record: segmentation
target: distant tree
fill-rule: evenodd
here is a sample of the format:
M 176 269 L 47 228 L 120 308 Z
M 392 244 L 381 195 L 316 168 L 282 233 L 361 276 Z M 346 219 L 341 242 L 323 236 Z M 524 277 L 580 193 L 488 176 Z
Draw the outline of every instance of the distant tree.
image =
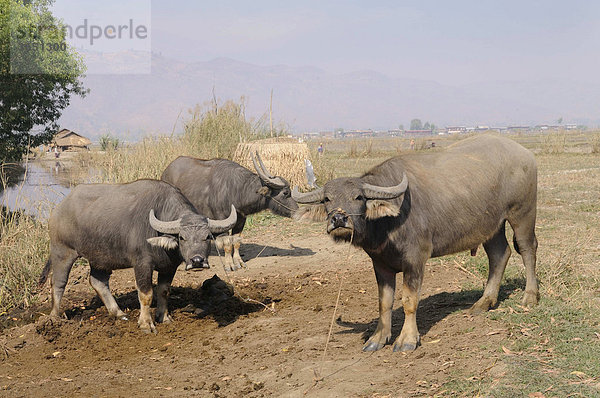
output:
M 423 127 L 420 119 L 412 119 L 410 125 L 410 130 L 422 130 Z
M 558 124 L 561 125 L 563 121 L 563 117 L 560 117 L 557 121 Z
M 431 131 L 435 131 L 437 127 L 435 124 L 431 123 L 429 128 Z
M 81 81 L 85 67 L 80 57 L 65 43 L 65 32 L 60 22 L 50 13 L 51 0 L 0 0 L 0 163 L 17 160 L 31 147 L 50 142 L 53 135 L 58 129 L 57 121 L 63 110 L 69 105 L 71 94 L 83 96 L 87 93 Z M 32 134 L 34 128 L 38 131 Z
M 424 130 L 430 130 L 430 123 L 428 122 L 426 122 L 423 127 Z
M 404 125 L 402 124 L 399 125 L 399 130 L 404 131 Z

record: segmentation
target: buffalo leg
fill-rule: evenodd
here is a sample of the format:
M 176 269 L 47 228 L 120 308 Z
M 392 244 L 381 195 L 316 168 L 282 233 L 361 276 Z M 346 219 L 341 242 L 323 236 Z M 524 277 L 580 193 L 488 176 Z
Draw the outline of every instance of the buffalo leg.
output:
M 232 235 L 233 245 L 233 262 L 235 269 L 246 268 L 246 265 L 242 259 L 239 252 L 240 245 L 241 247 L 242 237 L 239 235 L 234 235 L 233 237 Z
M 393 351 L 414 351 L 420 343 L 420 339 L 416 319 L 418 305 L 423 276 L 423 271 L 424 265 L 414 268 L 406 267 L 403 273 L 403 277 L 402 300 L 405 317 L 403 326 L 400 334 L 394 344 Z
M 170 287 L 175 274 L 176 269 L 171 272 L 158 272 L 158 283 L 156 291 L 157 297 L 157 308 L 156 313 L 155 320 L 160 323 L 171 323 L 172 319 L 168 311 L 168 299 L 170 292 Z
M 89 282 L 100 298 L 108 310 L 109 314 L 122 320 L 128 320 L 127 316 L 119 307 L 110 291 L 109 284 L 109 280 L 111 273 L 102 270 L 96 269 L 92 267 L 90 271 Z
M 495 306 L 497 302 L 499 290 L 505 268 L 510 257 L 511 253 L 505 234 L 505 225 L 503 224 L 499 231 L 488 241 L 483 244 L 485 250 L 487 254 L 489 262 L 489 271 L 488 280 L 485 289 L 481 298 L 470 308 L 469 312 L 475 314 L 483 312 Z
M 152 267 L 146 267 L 138 265 L 135 269 L 136 284 L 140 306 L 140 313 L 138 323 L 141 330 L 146 333 L 155 333 L 157 332 L 150 313 L 150 306 L 152 302 L 153 293 L 152 288 Z
M 391 330 L 392 312 L 396 283 L 396 273 L 381 264 L 373 263 L 378 286 L 379 302 L 379 318 L 377 327 L 374 333 L 368 340 L 363 347 L 363 351 L 375 351 L 381 349 L 384 345 L 388 343 L 391 337 Z
M 53 316 L 59 316 L 60 312 L 60 303 L 62 299 L 71 269 L 74 262 L 78 256 L 77 252 L 61 245 L 59 246 L 54 245 L 51 248 L 50 260 L 52 273 L 51 279 L 52 301 L 52 309 L 50 315 Z
M 232 241 L 232 237 L 228 235 L 220 235 L 215 240 L 215 244 L 219 255 L 221 255 L 220 250 L 224 251 L 223 252 L 223 261 L 224 261 L 223 265 L 226 272 L 235 270 L 232 255 L 233 244 Z
M 513 229 L 518 250 L 522 257 L 526 270 L 526 284 L 525 293 L 522 302 L 523 306 L 528 306 L 537 305 L 539 298 L 539 293 L 538 282 L 536 274 L 536 255 L 538 244 L 535 232 L 535 208 L 525 216 L 514 220 L 508 219 Z

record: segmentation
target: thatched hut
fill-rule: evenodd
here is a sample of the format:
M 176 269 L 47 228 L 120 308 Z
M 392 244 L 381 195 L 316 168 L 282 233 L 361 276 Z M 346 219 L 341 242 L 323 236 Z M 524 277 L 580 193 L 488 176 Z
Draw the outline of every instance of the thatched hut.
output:
M 307 145 L 298 141 L 298 139 L 285 137 L 272 138 L 259 140 L 238 144 L 233 159 L 236 162 L 249 169 L 255 171 L 250 154 L 257 151 L 271 174 L 281 176 L 287 180 L 292 187 L 296 186 L 304 188 L 308 188 L 305 167 L 305 159 L 310 159 L 310 152 Z
M 51 146 L 54 147 L 58 147 L 61 151 L 72 150 L 78 150 L 89 149 L 89 145 L 91 145 L 91 141 L 87 138 L 67 129 L 62 129 L 53 138 Z

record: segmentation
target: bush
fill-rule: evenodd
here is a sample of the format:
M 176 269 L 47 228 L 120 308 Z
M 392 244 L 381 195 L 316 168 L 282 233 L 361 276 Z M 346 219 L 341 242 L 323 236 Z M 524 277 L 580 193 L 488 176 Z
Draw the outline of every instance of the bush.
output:
M 117 150 L 120 144 L 120 140 L 117 138 L 113 137 L 108 134 L 106 134 L 101 136 L 99 140 L 100 146 L 102 151 L 115 150 Z

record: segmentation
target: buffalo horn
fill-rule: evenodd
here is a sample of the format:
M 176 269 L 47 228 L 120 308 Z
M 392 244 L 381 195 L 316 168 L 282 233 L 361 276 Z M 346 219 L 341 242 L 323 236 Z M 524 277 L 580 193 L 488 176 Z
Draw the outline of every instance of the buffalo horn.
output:
M 401 183 L 395 186 L 386 187 L 371 185 L 372 184 L 363 183 L 363 190 L 366 198 L 371 199 L 393 199 L 398 197 L 403 194 L 406 190 L 408 186 L 408 181 L 407 177 L 405 173 L 403 173 L 403 178 Z
M 307 204 L 323 202 L 324 198 L 324 190 L 322 187 L 310 192 L 302 193 L 299 192 L 297 187 L 294 187 L 292 194 L 292 198 L 298 203 Z
M 149 221 L 152 228 L 159 232 L 169 234 L 179 234 L 180 228 L 181 218 L 173 221 L 164 221 L 158 220 L 155 216 L 154 210 L 152 208 L 149 213 Z
M 211 233 L 215 234 L 219 234 L 227 231 L 231 229 L 236 224 L 237 220 L 237 213 L 235 208 L 233 204 L 231 206 L 231 212 L 227 219 L 220 220 L 216 220 L 208 219 L 208 223 Z
M 257 151 L 256 152 L 256 157 L 251 152 L 251 157 L 255 168 L 259 176 L 264 182 L 268 186 L 272 188 L 279 189 L 284 188 L 286 185 L 284 181 L 279 177 L 273 177 L 266 168 L 263 163 Z M 258 163 L 256 162 L 258 157 Z

